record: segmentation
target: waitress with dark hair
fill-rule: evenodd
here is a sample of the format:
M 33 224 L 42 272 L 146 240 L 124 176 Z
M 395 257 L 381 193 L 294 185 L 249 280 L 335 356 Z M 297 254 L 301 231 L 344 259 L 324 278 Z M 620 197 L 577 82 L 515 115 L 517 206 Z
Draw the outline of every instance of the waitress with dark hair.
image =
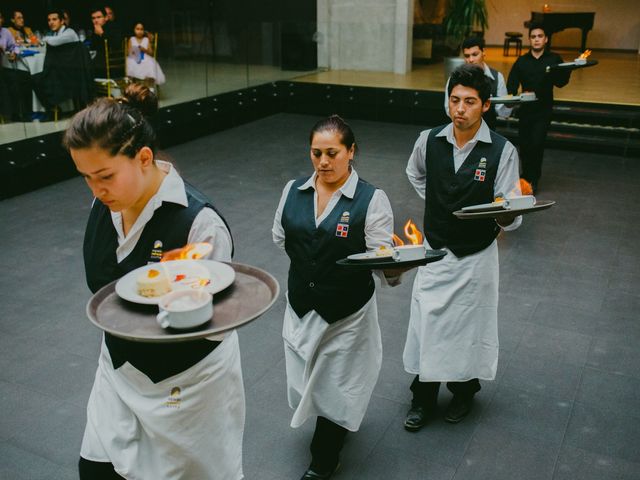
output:
M 171 344 L 159 344 L 132 342 L 105 333 L 95 380 L 87 408 L 87 423 L 81 449 L 79 468 L 81 479 L 221 479 L 236 480 L 242 478 L 242 442 L 245 408 L 237 333 L 233 332 L 222 338 Z M 130 85 L 123 100 L 101 99 L 75 115 L 64 136 L 64 144 L 69 150 L 77 169 L 84 178 L 95 197 L 85 234 L 84 253 L 87 282 L 93 292 L 130 271 L 157 259 L 157 248 L 167 251 L 195 242 L 209 242 L 214 246 L 210 259 L 230 261 L 233 248 L 231 235 L 225 222 L 205 196 L 183 181 L 172 165 L 155 158 L 155 133 L 143 112 L 152 113 L 157 109 L 157 99 L 146 87 Z
M 359 178 L 352 165 L 357 146 L 352 130 L 340 117 L 334 115 L 317 123 L 310 133 L 311 159 L 314 169 L 313 175 L 288 182 L 283 191 L 273 224 L 273 241 L 286 251 L 291 261 L 288 280 L 288 294 L 283 329 L 289 406 L 295 410 L 291 423 L 292 428 L 300 427 L 307 419 L 316 417 L 316 427 L 311 446 L 312 461 L 303 479 L 329 479 L 338 467 L 339 455 L 348 431 L 357 431 L 363 419 L 381 367 L 382 349 L 373 279 L 370 271 L 350 271 L 336 265 L 336 261 L 349 255 L 385 246 L 392 247 L 393 215 L 386 193 Z

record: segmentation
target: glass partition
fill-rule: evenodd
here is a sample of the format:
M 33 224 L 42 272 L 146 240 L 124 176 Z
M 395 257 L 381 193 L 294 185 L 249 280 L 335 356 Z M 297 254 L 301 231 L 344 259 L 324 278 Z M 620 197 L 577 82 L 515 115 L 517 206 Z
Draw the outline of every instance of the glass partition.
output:
M 291 0 L 260 2 L 256 0 L 207 0 L 111 2 L 106 11 L 107 15 L 114 14 L 101 29 L 93 25 L 102 21 L 100 12 L 92 12 L 88 2 L 73 0 L 64 3 L 70 26 L 59 28 L 50 21 L 52 12 L 56 16 L 50 1 L 31 2 L 20 10 L 26 28 L 16 30 L 33 32 L 33 38 L 17 39 L 13 52 L 3 52 L 0 81 L 0 145 L 65 129 L 70 117 L 84 105 L 84 101 L 73 93 L 62 99 L 58 85 L 77 84 L 78 78 L 90 77 L 88 84 L 96 89 L 98 95 L 116 96 L 127 82 L 143 82 L 157 89 L 161 107 L 294 77 L 317 71 L 317 46 L 314 42 L 316 27 L 314 2 L 309 2 L 302 17 L 289 18 Z M 90 69 L 81 62 L 59 57 L 60 47 L 74 42 L 85 49 L 76 59 L 88 54 Z M 97 46 L 101 37 L 111 38 L 109 63 Z M 2 10 L 4 27 L 14 27 L 13 10 Z M 75 36 L 65 37 L 64 28 L 72 29 Z M 56 42 L 55 37 L 66 38 L 65 43 Z M 107 62 L 112 67 L 106 72 Z

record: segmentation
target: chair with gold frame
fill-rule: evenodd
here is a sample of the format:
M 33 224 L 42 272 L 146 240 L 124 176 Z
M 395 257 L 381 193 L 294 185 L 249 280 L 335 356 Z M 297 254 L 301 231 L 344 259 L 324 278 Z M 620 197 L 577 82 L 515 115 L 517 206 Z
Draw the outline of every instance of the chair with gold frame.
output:
M 115 97 L 121 96 L 129 82 L 126 73 L 126 65 L 127 39 L 124 39 L 121 46 L 121 50 L 110 47 L 108 39 L 104 39 L 105 57 L 105 64 L 106 78 L 95 78 L 96 95 L 100 96 Z

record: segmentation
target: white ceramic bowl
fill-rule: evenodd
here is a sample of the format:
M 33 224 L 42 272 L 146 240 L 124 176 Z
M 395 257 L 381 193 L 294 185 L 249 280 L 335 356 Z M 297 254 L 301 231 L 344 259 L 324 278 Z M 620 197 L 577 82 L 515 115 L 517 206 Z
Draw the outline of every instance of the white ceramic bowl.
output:
M 162 328 L 167 328 L 169 327 L 179 329 L 193 328 L 206 322 L 212 318 L 214 310 L 212 300 L 212 295 L 204 290 L 199 289 L 195 290 L 183 290 L 171 292 L 165 295 L 160 299 L 159 304 L 160 313 L 157 316 L 157 321 Z

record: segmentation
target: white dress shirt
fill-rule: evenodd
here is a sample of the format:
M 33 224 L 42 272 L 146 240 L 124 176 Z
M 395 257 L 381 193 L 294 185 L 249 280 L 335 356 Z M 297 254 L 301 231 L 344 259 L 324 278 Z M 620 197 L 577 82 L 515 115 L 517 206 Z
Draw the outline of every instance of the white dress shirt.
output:
M 51 35 L 44 37 L 44 42 L 51 46 L 59 46 L 67 43 L 78 42 L 80 41 L 78 36 L 74 30 L 63 25 L 62 25 L 60 29 L 56 32 Z
M 507 140 L 501 154 L 494 186 L 494 197 L 510 198 L 521 195 L 519 180 L 519 161 L 517 149 Z M 410 182 L 420 197 L 425 200 L 426 188 L 426 161 L 428 137 L 431 130 L 424 130 L 420 135 L 415 144 L 407 165 L 406 172 Z M 454 169 L 456 173 L 469 154 L 478 142 L 491 143 L 490 130 L 483 119 L 480 127 L 473 138 L 462 147 L 458 147 L 454 138 L 453 123 L 448 124 L 437 136 L 444 137 L 452 145 L 453 153 Z M 513 223 L 506 227 L 500 227 L 507 231 L 514 230 L 519 227 L 522 221 L 522 216 L 517 216 Z
M 508 93 L 505 80 L 501 72 L 497 72 L 498 74 L 497 96 L 506 96 Z M 508 117 L 511 115 L 512 109 L 503 104 L 496 104 L 494 106 L 497 116 L 504 117 Z M 450 79 L 448 79 L 446 83 L 445 90 L 444 106 L 446 114 L 450 117 L 448 88 Z M 483 62 L 483 67 L 485 75 L 492 80 L 496 80 L 487 64 Z
M 384 191 L 377 188 L 371 200 L 367 211 L 365 223 L 365 238 L 367 250 L 373 250 L 382 245 L 392 248 L 393 216 L 389 200 Z M 317 216 L 317 193 L 315 185 L 316 177 L 316 172 L 302 185 L 297 189 L 304 190 L 311 188 L 314 190 L 314 213 L 316 228 L 329 215 L 343 195 L 349 198 L 354 197 L 359 177 L 354 169 L 344 184 L 334 193 L 321 215 Z M 281 221 L 283 208 L 294 180 L 290 180 L 284 188 L 275 216 L 272 232 L 274 243 L 284 250 L 285 236 Z
M 173 166 L 168 162 L 156 160 L 157 166 L 167 173 L 155 195 L 151 197 L 127 234 L 125 235 L 123 229 L 121 212 L 111 212 L 111 217 L 118 236 L 118 246 L 116 253 L 118 262 L 124 260 L 134 249 L 146 224 L 150 221 L 156 210 L 165 202 L 175 203 L 186 207 L 188 203 L 184 182 Z M 231 261 L 232 241 L 229 232 L 224 223 L 217 213 L 209 208 L 203 208 L 195 218 L 188 236 L 188 243 L 207 242 L 214 246 L 213 251 L 205 258 L 220 261 Z

